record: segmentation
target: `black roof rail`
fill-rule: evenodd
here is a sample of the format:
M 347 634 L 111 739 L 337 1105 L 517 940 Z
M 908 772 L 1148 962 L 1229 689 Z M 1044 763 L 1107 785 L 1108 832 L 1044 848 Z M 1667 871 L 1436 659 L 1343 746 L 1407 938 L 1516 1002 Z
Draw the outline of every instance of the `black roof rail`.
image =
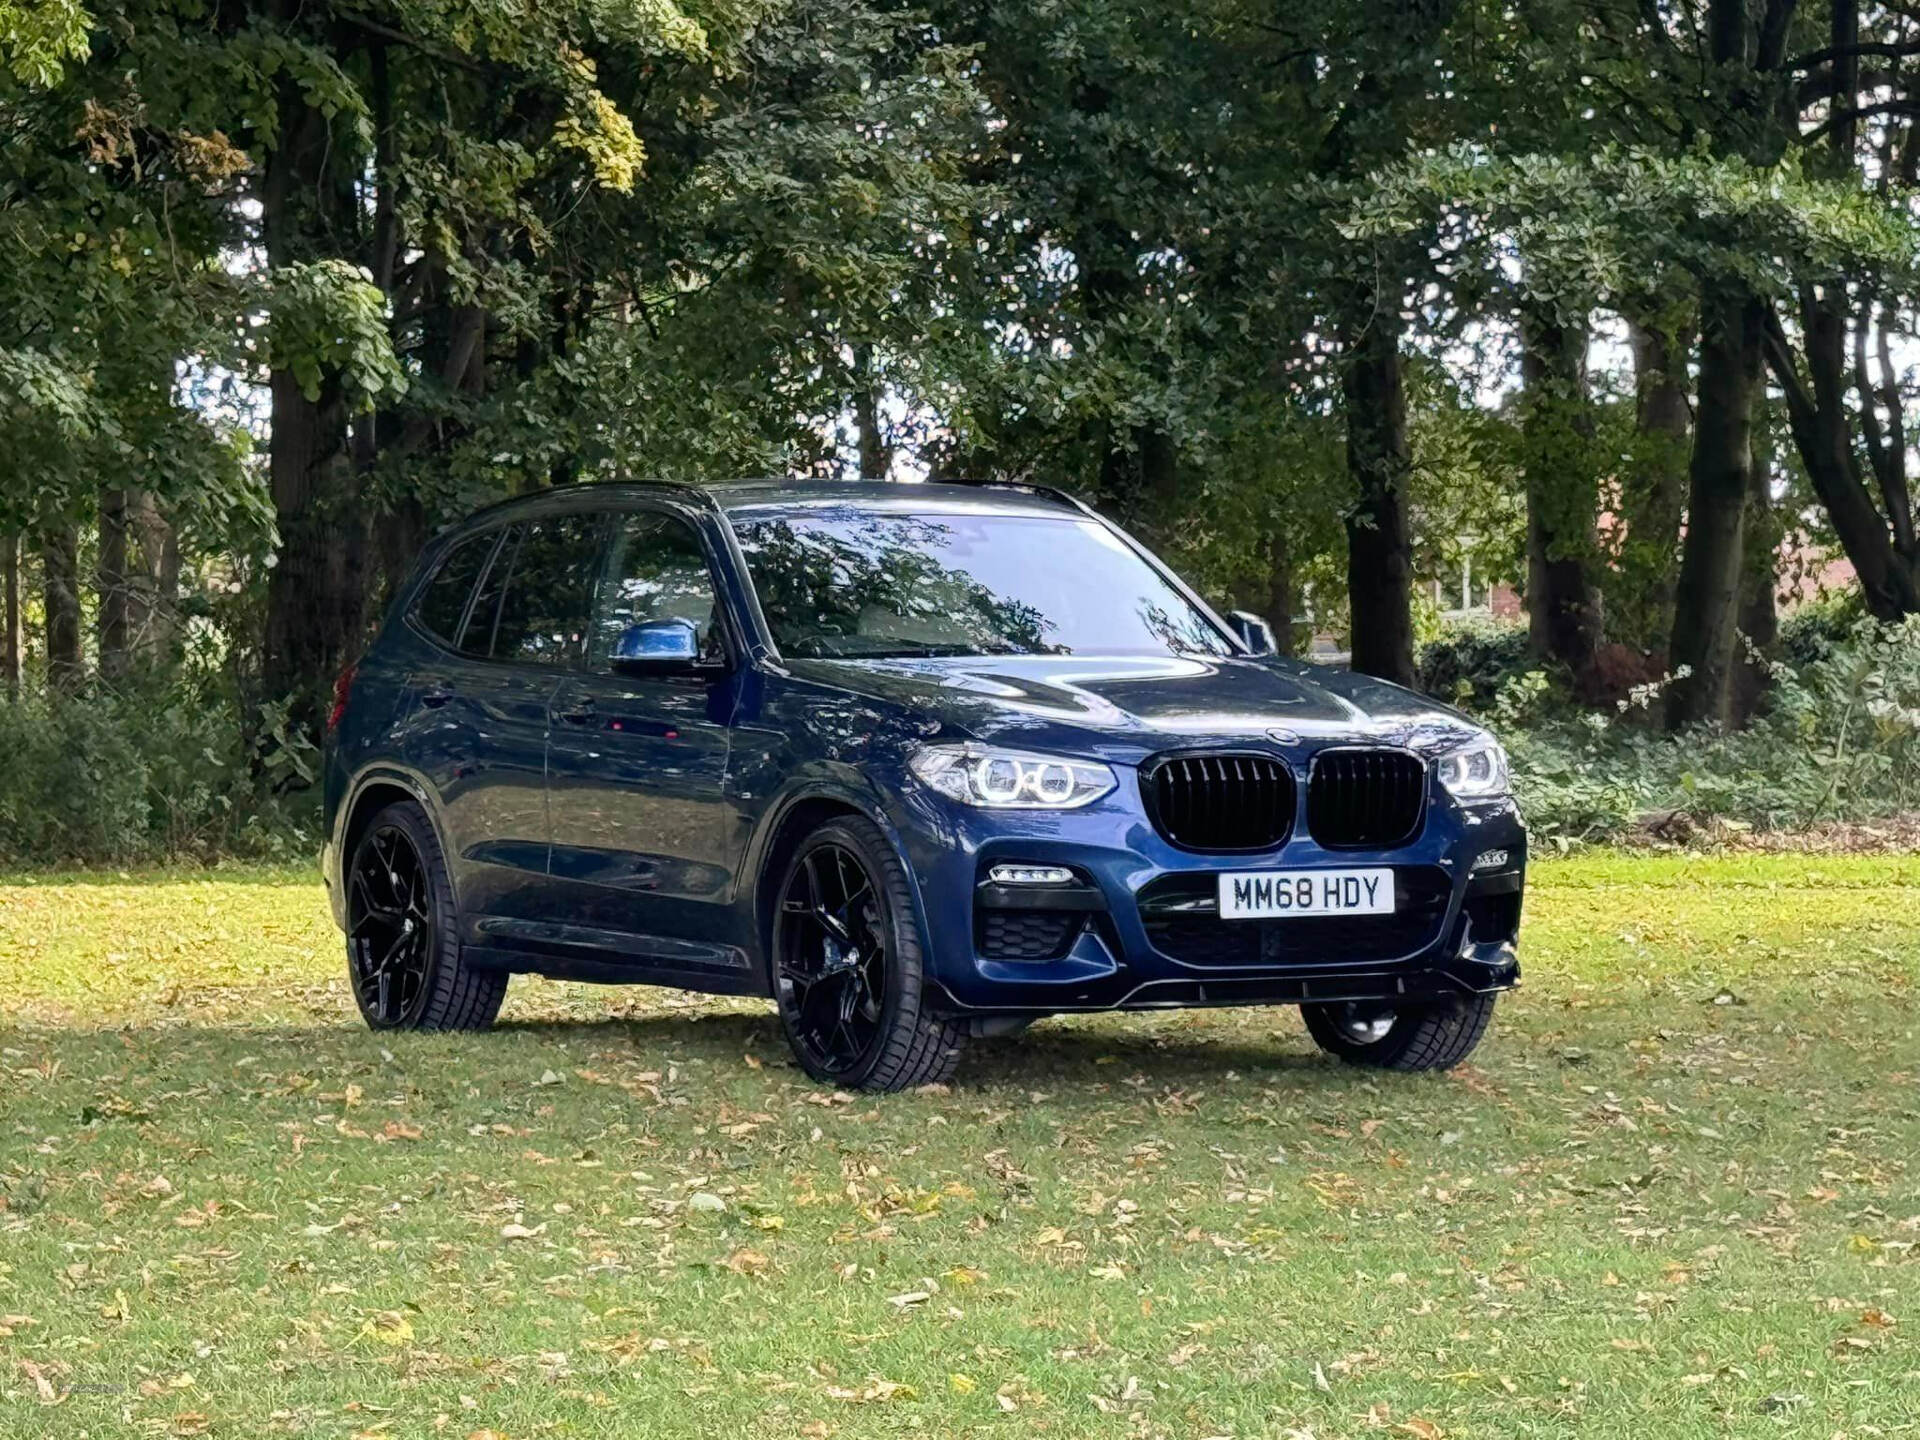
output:
M 643 480 L 573 480 L 502 498 L 442 524 L 433 533 L 434 539 L 455 527 L 464 526 L 499 511 L 560 495 L 610 490 L 655 491 L 717 509 L 717 503 L 708 488 L 686 482 L 647 479 Z

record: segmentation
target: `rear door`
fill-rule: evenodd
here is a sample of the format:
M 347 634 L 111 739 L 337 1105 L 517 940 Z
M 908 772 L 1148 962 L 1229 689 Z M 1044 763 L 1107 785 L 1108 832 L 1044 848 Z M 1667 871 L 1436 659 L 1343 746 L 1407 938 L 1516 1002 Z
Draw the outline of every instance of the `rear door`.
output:
M 406 751 L 410 763 L 432 783 L 440 798 L 443 833 L 470 940 L 511 945 L 515 920 L 538 920 L 551 903 L 547 858 L 550 839 L 544 783 L 549 703 L 565 667 L 582 654 L 594 578 L 599 568 L 603 523 L 600 516 L 575 514 L 535 518 L 501 530 L 453 635 L 449 600 L 439 609 L 430 583 L 417 617 L 438 641 L 438 654 L 412 676 L 413 714 Z M 447 563 L 450 587 L 455 560 L 466 562 L 457 549 Z
M 737 671 L 707 546 L 693 524 L 667 511 L 641 510 L 616 514 L 581 672 L 564 680 L 554 695 L 548 762 L 553 874 L 577 942 L 603 950 L 610 961 L 719 982 L 747 973 L 747 957 L 732 909 L 723 792 Z M 621 634 L 638 623 L 678 618 L 695 624 L 704 660 L 694 673 L 641 677 L 617 673 L 611 658 Z

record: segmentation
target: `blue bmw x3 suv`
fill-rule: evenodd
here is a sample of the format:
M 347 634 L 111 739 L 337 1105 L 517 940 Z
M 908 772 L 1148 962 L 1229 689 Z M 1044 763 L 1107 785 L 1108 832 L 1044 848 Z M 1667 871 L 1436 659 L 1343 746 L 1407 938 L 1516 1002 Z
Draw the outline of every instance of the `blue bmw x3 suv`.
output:
M 772 997 L 801 1066 L 837 1085 L 890 1090 L 946 1078 L 969 1036 L 1010 1032 L 1048 1013 L 1297 1003 L 1317 1044 L 1348 1062 L 1407 1070 L 1452 1066 L 1480 1041 L 1498 993 L 1514 985 L 1526 839 L 1498 743 L 1458 715 L 1396 685 L 1278 657 L 1254 616 L 1221 617 L 1139 543 L 1075 500 L 1034 487 L 784 481 L 707 488 L 605 483 L 553 490 L 484 510 L 434 539 L 364 658 L 340 679 L 327 731 L 325 870 L 359 1008 L 375 1028 L 478 1028 L 495 1019 L 512 972 Z

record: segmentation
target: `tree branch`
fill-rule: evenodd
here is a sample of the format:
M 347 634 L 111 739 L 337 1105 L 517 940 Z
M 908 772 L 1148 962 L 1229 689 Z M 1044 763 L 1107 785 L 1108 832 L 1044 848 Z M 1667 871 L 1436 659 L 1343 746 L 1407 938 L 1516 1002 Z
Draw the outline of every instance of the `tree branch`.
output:
M 1920 40 L 1896 42 L 1861 41 L 1842 45 L 1831 45 L 1788 60 L 1784 68 L 1797 71 L 1810 70 L 1839 59 L 1872 56 L 1895 59 L 1920 56 Z

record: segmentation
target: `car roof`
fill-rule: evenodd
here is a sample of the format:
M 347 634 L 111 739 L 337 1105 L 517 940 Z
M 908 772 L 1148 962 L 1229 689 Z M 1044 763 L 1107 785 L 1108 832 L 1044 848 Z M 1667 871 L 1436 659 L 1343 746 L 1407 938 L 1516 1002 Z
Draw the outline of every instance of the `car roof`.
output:
M 700 487 L 728 514 L 764 510 L 792 510 L 838 505 L 925 513 L 958 512 L 1009 514 L 1076 514 L 1076 507 L 1064 496 L 1037 487 L 1009 484 L 974 484 L 878 480 L 794 479 L 748 479 Z
M 527 514 L 554 513 L 573 509 L 582 501 L 612 502 L 655 499 L 693 506 L 714 505 L 726 513 L 794 511 L 840 505 L 905 512 L 1080 515 L 1078 504 L 1065 495 L 1042 487 L 1008 483 L 942 483 L 884 480 L 775 477 L 695 485 L 653 481 L 591 481 L 548 488 L 495 503 L 447 526 L 439 534 L 444 540 Z

